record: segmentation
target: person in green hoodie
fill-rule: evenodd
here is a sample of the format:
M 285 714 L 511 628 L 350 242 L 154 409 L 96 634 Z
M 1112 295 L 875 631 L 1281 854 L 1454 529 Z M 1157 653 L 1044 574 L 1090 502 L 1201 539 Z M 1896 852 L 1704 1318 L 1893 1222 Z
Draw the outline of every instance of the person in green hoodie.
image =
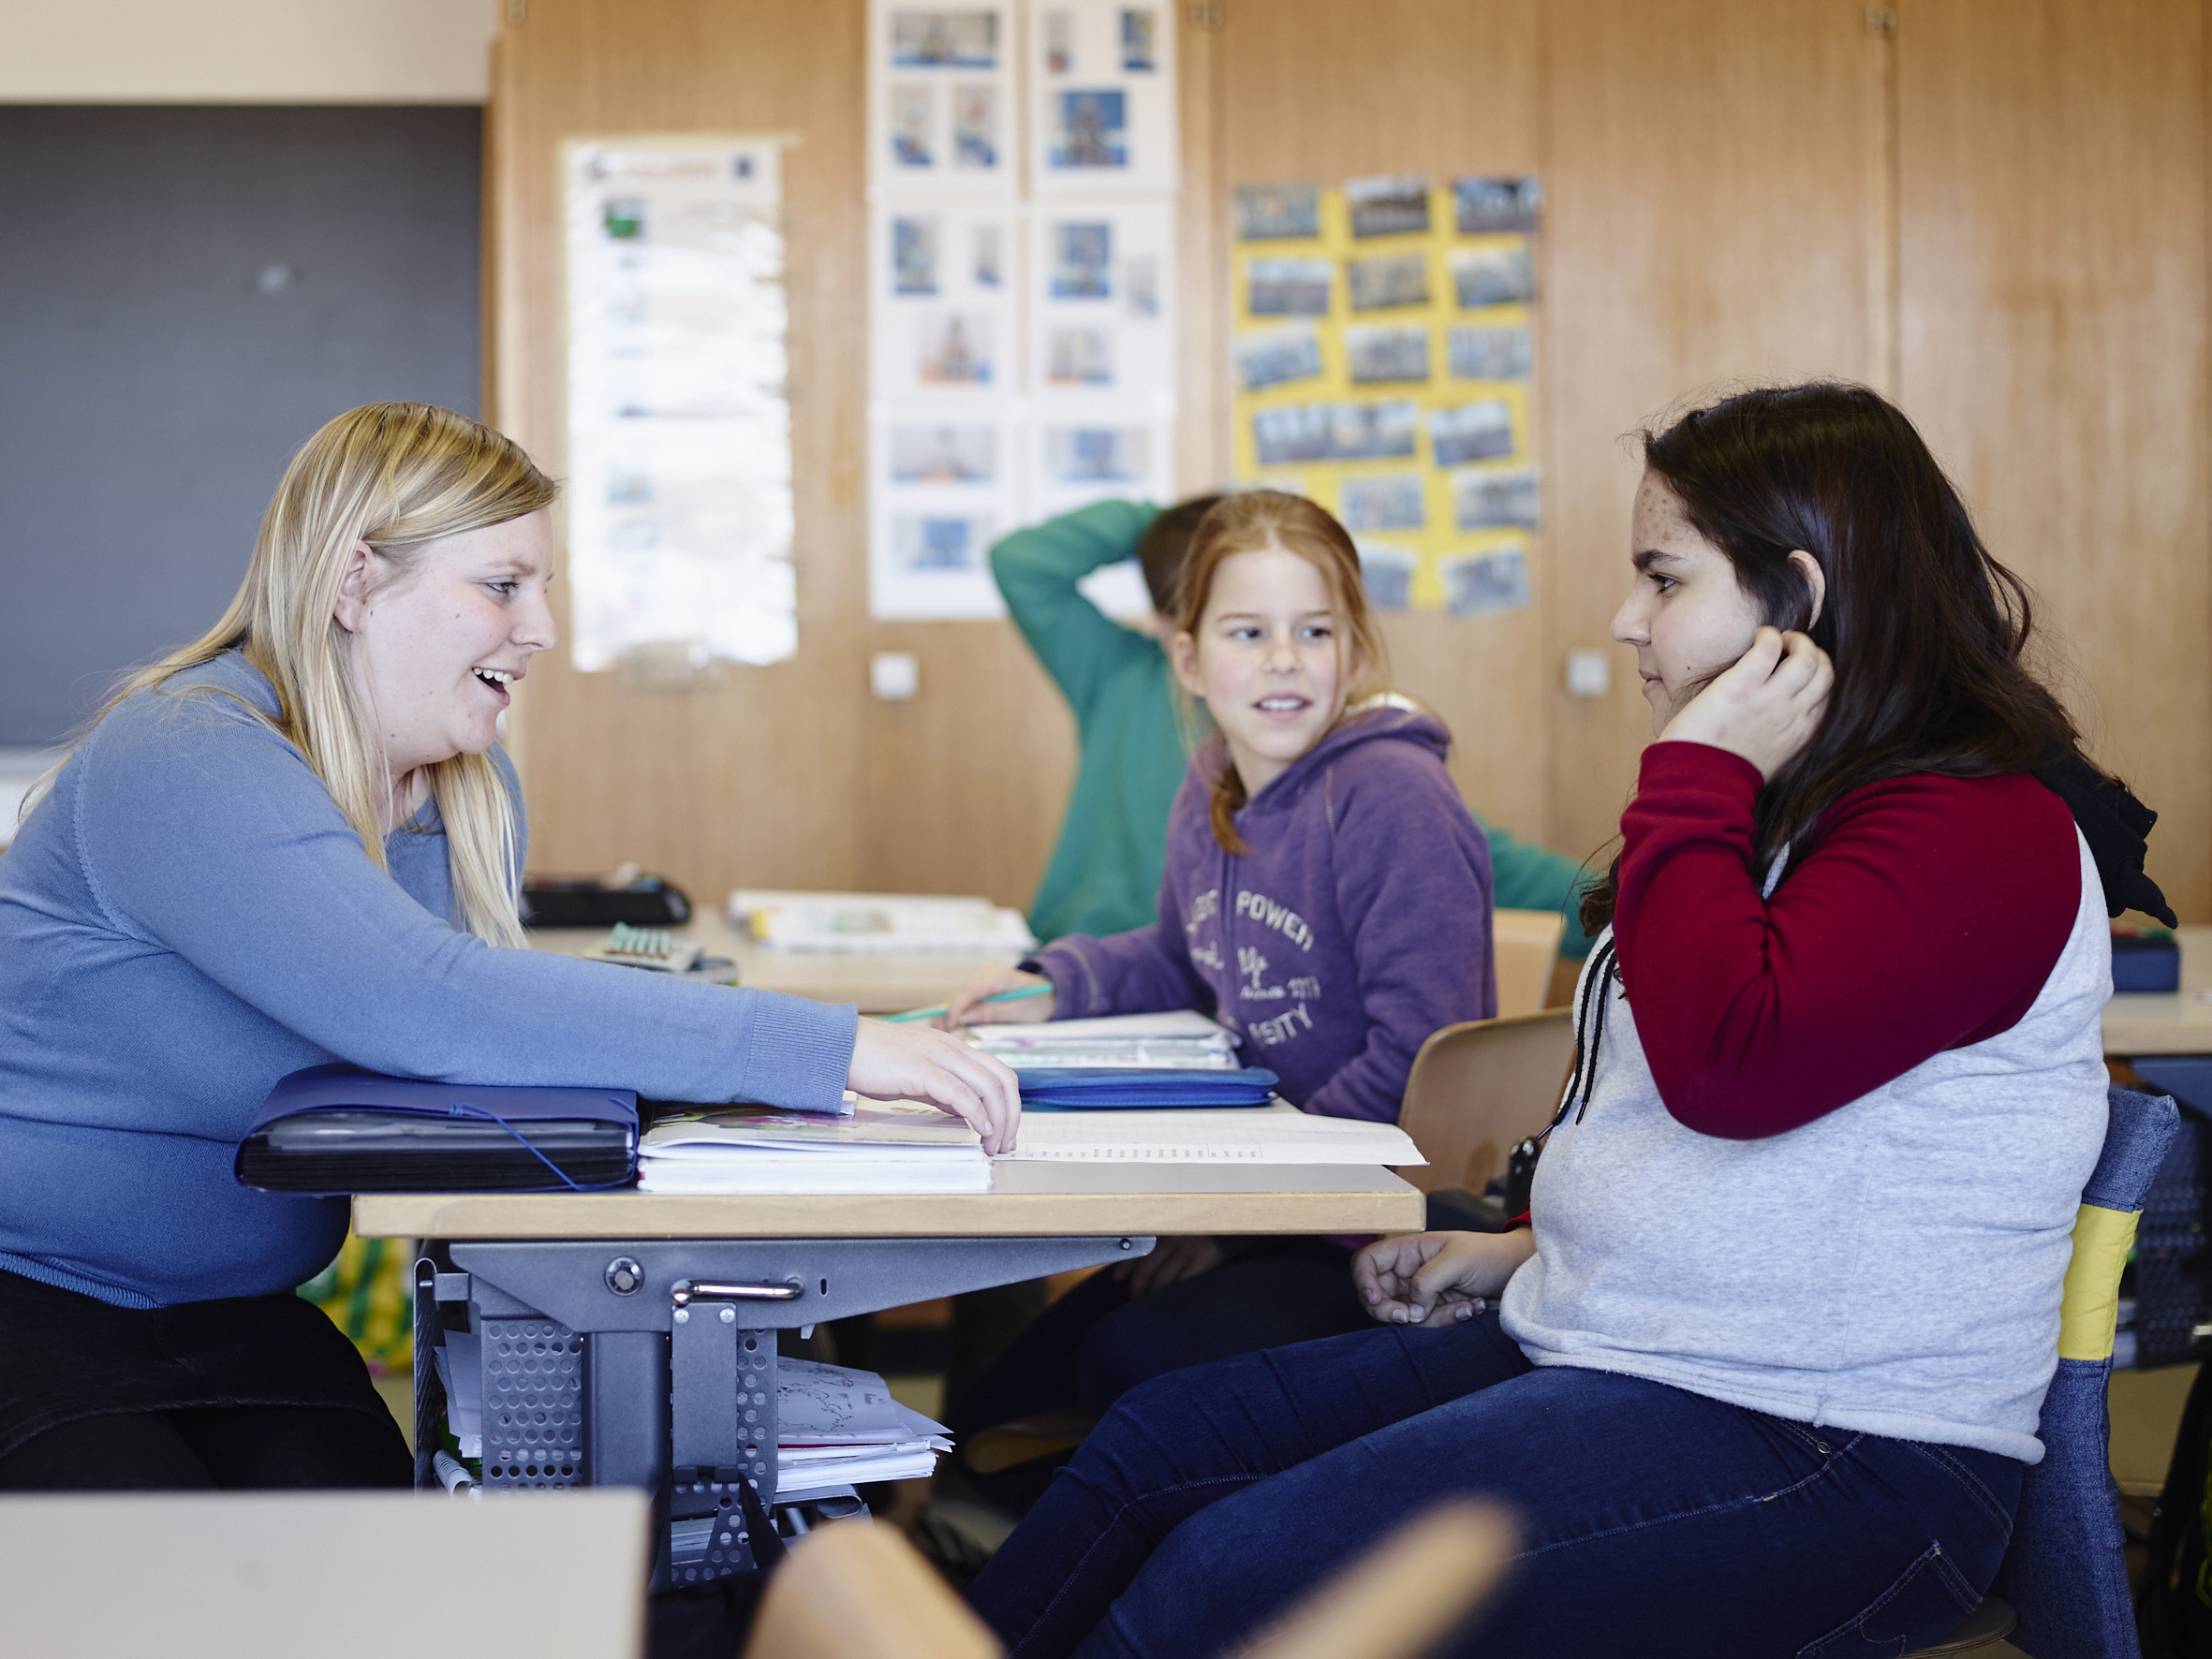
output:
M 1029 927 L 1042 940 L 1078 933 L 1099 937 L 1140 928 L 1154 920 L 1164 862 L 1169 810 L 1188 760 L 1165 652 L 1152 634 L 1113 622 L 1079 590 L 1081 580 L 1096 570 L 1137 557 L 1156 614 L 1168 612 L 1194 527 L 1220 496 L 1206 493 L 1161 509 L 1139 501 L 1103 500 L 1002 538 L 989 551 L 993 574 L 1015 624 L 1076 714 L 1080 755 L 1077 775 L 1060 836 L 1029 909 Z M 1490 825 L 1475 815 L 1489 842 L 1496 903 L 1499 908 L 1556 911 L 1566 916 L 1560 955 L 1578 961 L 1590 949 L 1577 917 L 1580 891 L 1592 878 L 1571 860 Z

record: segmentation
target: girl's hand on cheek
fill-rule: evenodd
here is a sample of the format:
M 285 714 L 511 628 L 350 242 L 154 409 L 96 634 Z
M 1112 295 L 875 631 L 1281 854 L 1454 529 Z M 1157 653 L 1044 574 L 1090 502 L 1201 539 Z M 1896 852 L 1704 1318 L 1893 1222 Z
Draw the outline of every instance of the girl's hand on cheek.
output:
M 1757 629 L 1752 645 L 1737 662 L 1717 677 L 1669 721 L 1659 741 L 1701 742 L 1736 754 L 1758 769 L 1763 780 L 1769 780 L 1813 739 L 1835 681 L 1831 658 L 1804 633 L 1782 634 L 1770 625 Z

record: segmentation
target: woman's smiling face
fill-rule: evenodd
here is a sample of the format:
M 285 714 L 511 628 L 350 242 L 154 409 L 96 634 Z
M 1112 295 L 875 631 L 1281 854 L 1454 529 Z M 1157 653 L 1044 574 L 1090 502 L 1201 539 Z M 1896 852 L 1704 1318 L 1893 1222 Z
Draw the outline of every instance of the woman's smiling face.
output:
M 1194 632 L 1177 635 L 1172 646 L 1176 671 L 1185 690 L 1203 699 L 1249 795 L 1256 795 L 1331 729 L 1342 712 L 1345 689 L 1357 667 L 1342 660 L 1343 624 L 1326 575 L 1311 562 L 1277 545 L 1228 555 L 1214 571 L 1202 614 Z
M 1631 520 L 1631 564 L 1635 573 L 1631 594 L 1612 621 L 1613 639 L 1634 647 L 1656 736 L 1713 676 L 1734 663 L 1749 647 L 1762 617 L 1753 597 L 1741 586 L 1730 558 L 1690 525 L 1678 498 L 1656 475 L 1646 471 L 1637 490 Z
M 392 779 L 458 755 L 484 753 L 495 741 L 497 718 L 511 701 L 508 685 L 524 678 L 530 657 L 554 644 L 555 634 L 546 591 L 553 573 L 553 535 L 549 513 L 541 510 L 507 522 L 440 538 L 420 548 L 411 569 L 396 570 L 385 556 L 358 551 L 335 608 L 336 620 L 355 637 L 355 672 Z

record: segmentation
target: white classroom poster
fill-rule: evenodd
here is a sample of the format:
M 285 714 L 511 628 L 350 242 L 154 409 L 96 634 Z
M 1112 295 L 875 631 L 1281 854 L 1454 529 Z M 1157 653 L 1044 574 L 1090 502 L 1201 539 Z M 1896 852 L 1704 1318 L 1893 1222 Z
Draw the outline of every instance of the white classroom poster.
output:
M 796 650 L 786 309 L 778 139 L 700 138 L 579 139 L 564 144 L 568 296 L 569 572 L 572 660 L 583 671 L 611 668 L 638 648 L 682 644 L 698 655 L 761 665 L 788 659 Z
M 932 8 L 872 0 L 870 15 L 870 609 L 877 619 L 981 619 L 1004 615 L 986 559 L 992 542 L 1020 526 L 1110 495 L 1166 500 L 1172 492 L 1174 433 L 1174 143 L 1171 11 L 1091 3 Z M 1143 609 L 1142 586 L 1132 579 L 1091 584 L 1117 614 Z M 1114 95 L 1079 106 L 1045 95 L 1087 64 L 1074 90 Z M 1056 149 L 1039 149 L 1049 117 L 1074 121 Z

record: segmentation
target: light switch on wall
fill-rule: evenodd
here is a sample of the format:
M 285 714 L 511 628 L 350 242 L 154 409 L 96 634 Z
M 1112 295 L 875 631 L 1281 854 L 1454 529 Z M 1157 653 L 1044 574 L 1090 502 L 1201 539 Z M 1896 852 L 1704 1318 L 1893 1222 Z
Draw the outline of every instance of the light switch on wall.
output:
M 1608 694 L 1610 687 L 1610 661 L 1608 653 L 1598 650 L 1575 650 L 1568 653 L 1566 660 L 1565 687 L 1568 695 L 1585 697 L 1601 697 Z
M 903 652 L 874 653 L 870 660 L 870 683 L 874 697 L 879 700 L 904 701 L 915 699 L 919 690 L 919 661 L 915 653 Z

